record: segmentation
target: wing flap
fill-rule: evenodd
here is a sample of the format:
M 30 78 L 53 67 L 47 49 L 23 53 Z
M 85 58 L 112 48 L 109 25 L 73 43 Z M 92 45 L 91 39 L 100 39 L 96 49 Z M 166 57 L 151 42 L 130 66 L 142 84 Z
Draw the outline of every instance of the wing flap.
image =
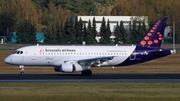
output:
M 95 66 L 108 65 L 108 62 L 112 62 L 110 61 L 115 57 L 113 56 L 109 56 L 107 57 L 97 57 L 93 58 L 83 59 L 76 61 L 79 63 L 83 62 L 86 66 L 91 67 L 91 66 Z
M 89 61 L 100 60 L 111 60 L 115 57 L 113 56 L 110 56 L 106 57 L 98 57 L 85 59 L 78 60 L 77 62 Z

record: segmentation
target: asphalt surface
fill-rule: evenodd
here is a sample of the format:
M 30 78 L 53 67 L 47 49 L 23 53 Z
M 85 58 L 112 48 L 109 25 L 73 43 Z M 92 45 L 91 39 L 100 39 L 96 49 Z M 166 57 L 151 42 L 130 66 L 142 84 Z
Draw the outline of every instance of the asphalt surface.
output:
M 0 82 L 60 82 L 77 81 L 94 82 L 106 82 L 110 81 L 119 82 L 124 82 L 129 81 L 127 82 L 145 81 L 162 81 L 173 82 L 180 81 L 180 74 L 93 74 L 90 76 L 84 76 L 80 74 L 26 74 L 23 76 L 22 76 L 19 74 L 0 74 Z

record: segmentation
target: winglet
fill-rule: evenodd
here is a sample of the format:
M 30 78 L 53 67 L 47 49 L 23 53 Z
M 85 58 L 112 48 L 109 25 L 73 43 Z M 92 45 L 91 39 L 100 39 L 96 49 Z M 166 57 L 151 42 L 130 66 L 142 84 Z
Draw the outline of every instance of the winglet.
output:
M 161 46 L 162 41 L 164 34 L 164 30 L 166 25 L 167 19 L 167 17 L 161 17 L 161 19 L 160 17 L 152 27 L 141 40 L 137 45 L 137 47 L 147 47 L 160 48 Z

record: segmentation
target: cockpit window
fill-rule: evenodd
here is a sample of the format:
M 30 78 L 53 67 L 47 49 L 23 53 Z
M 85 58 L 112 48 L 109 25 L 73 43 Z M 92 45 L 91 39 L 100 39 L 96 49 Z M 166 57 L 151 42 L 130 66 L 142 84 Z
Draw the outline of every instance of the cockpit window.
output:
M 11 54 L 16 54 L 17 51 L 15 51 Z
M 20 50 L 19 52 L 18 50 L 16 54 L 20 54 Z
M 11 54 L 23 54 L 23 51 L 16 51 Z

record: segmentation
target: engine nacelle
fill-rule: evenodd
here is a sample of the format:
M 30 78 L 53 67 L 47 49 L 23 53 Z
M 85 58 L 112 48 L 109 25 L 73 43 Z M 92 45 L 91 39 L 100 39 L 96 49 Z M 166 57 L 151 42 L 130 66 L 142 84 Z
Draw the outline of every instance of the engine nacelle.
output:
M 83 65 L 78 64 L 76 63 L 77 64 L 68 63 L 64 63 L 59 66 L 54 66 L 54 70 L 58 72 L 80 72 L 85 70 L 85 66 Z

